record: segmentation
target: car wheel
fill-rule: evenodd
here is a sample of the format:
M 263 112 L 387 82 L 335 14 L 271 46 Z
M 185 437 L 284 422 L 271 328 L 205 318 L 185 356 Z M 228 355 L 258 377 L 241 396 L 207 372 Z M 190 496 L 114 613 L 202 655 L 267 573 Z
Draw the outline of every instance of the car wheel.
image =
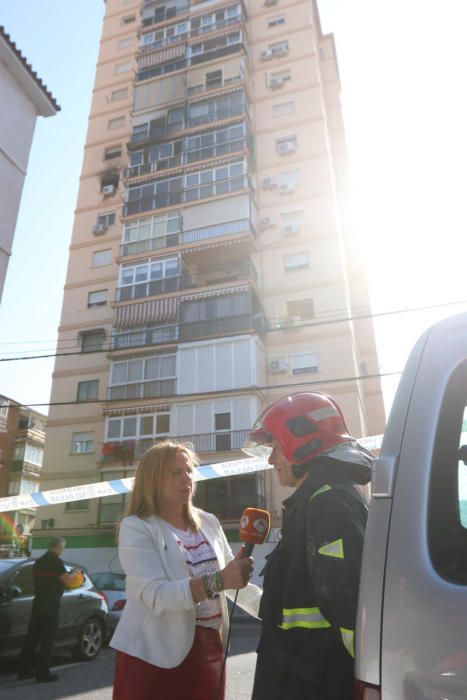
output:
M 91 618 L 86 621 L 81 629 L 76 647 L 73 650 L 73 657 L 78 660 L 85 661 L 91 661 L 97 656 L 103 645 L 104 639 L 104 629 L 103 624 L 98 618 Z

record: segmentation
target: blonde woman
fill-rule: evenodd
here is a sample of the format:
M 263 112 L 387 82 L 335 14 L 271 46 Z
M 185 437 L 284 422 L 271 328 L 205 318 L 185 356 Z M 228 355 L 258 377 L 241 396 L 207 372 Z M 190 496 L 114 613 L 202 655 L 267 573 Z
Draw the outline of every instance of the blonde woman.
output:
M 194 492 L 194 471 L 199 461 L 189 446 L 163 441 L 145 452 L 137 471 L 127 517 L 122 520 L 119 536 L 119 557 L 127 578 L 127 602 L 121 619 L 111 642 L 117 653 L 113 700 L 222 700 L 224 696 L 223 657 L 228 619 L 225 592 L 229 589 L 244 589 L 239 596 L 239 602 L 250 614 L 257 615 L 262 590 L 248 582 L 253 570 L 253 558 L 234 558 L 219 522 L 215 516 L 194 507 L 192 500 Z

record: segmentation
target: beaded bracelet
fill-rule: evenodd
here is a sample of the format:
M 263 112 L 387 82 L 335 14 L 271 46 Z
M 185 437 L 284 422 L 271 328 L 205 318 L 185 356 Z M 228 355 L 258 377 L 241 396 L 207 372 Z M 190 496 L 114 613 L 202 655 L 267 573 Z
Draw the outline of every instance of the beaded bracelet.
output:
M 206 593 L 208 598 L 211 599 L 218 597 L 218 595 L 223 589 L 223 585 L 221 576 L 219 572 L 211 572 L 203 576 L 203 581 Z

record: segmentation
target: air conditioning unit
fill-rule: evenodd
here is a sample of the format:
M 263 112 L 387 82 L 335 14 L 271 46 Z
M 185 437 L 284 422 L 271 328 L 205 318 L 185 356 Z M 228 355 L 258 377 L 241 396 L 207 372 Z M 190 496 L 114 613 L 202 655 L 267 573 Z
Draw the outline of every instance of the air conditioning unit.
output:
M 291 224 L 284 226 L 281 230 L 282 234 L 286 236 L 288 236 L 297 235 L 300 231 L 300 226 L 297 224 Z
M 264 230 L 272 227 L 276 224 L 275 223 L 273 219 L 269 217 L 265 217 L 261 219 L 261 229 Z
M 282 194 L 290 194 L 294 192 L 295 191 L 295 187 L 291 184 L 287 183 L 283 183 L 279 185 L 278 189 L 281 195 Z
M 286 155 L 291 154 L 296 152 L 297 148 L 295 143 L 290 141 L 282 141 L 277 144 L 277 150 L 280 155 Z
M 272 190 L 277 188 L 277 184 L 273 178 L 271 177 L 267 177 L 262 179 L 262 189 L 267 190 Z
M 95 236 L 104 234 L 107 230 L 108 228 L 106 225 L 102 224 L 98 224 L 93 227 L 92 231 Z
M 267 50 L 263 50 L 260 55 L 260 59 L 261 61 L 265 61 L 269 60 L 273 58 L 273 51 L 270 49 L 265 49 Z
M 279 373 L 286 372 L 288 368 L 288 364 L 286 358 L 277 358 L 269 362 L 269 371 L 272 373 Z
M 105 196 L 113 195 L 115 191 L 115 185 L 111 184 L 112 185 L 106 185 L 102 187 L 102 194 L 107 195 Z

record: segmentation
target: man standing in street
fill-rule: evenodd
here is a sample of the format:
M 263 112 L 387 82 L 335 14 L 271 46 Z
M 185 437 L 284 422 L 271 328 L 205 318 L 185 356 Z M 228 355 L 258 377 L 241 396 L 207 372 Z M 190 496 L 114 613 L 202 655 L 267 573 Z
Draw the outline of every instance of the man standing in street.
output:
M 18 679 L 22 680 L 35 677 L 38 682 L 48 682 L 58 680 L 58 676 L 50 671 L 50 663 L 54 640 L 58 625 L 60 602 L 65 586 L 73 582 L 74 574 L 68 573 L 60 557 L 64 550 L 66 543 L 63 538 L 59 537 L 50 540 L 47 552 L 34 563 L 33 570 L 33 575 L 35 594 L 32 607 L 32 612 L 27 635 L 20 655 Z M 38 645 L 39 649 L 36 659 L 36 649 Z M 35 673 L 32 671 L 35 665 Z
M 284 501 L 282 539 L 267 559 L 264 574 L 263 594 L 259 612 L 262 623 L 252 700 L 351 700 L 354 671 L 354 635 L 363 542 L 367 516 L 367 503 L 356 486 L 370 481 L 372 457 L 349 435 L 341 409 L 331 397 L 320 393 L 300 392 L 276 401 L 257 419 L 243 449 L 248 454 L 265 457 L 273 467 L 281 485 L 295 488 L 294 493 Z

